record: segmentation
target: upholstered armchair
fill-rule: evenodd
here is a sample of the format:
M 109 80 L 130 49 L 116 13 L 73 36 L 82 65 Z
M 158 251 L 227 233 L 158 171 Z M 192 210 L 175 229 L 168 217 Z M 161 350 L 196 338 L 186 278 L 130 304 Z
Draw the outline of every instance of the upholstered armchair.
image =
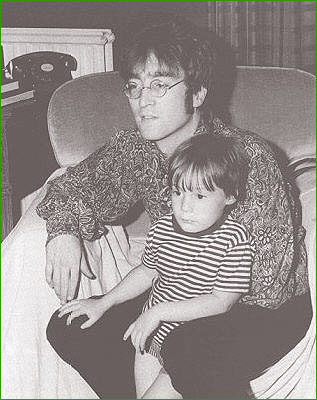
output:
M 293 167 L 289 170 L 296 178 L 303 209 L 303 222 L 307 230 L 306 243 L 309 253 L 310 278 L 313 302 L 315 294 L 315 269 L 314 250 L 315 238 L 314 234 L 315 210 L 314 198 L 315 184 L 315 77 L 305 72 L 293 69 L 258 67 L 238 67 L 236 79 L 229 108 L 232 124 L 256 132 L 269 141 L 279 154 L 282 163 L 288 162 Z M 131 127 L 134 122 L 127 100 L 120 89 L 123 83 L 117 72 L 90 75 L 79 78 L 65 84 L 56 91 L 50 103 L 48 114 L 48 122 L 51 140 L 57 161 L 62 167 L 73 164 L 84 158 L 107 141 L 105 134 L 110 136 L 120 127 Z M 283 369 L 291 368 L 299 382 L 295 391 L 298 399 L 307 392 L 307 387 L 300 381 L 309 375 L 306 370 L 309 366 L 311 359 L 296 369 L 296 359 L 300 356 L 300 350 L 288 356 L 288 362 L 284 360 L 276 367 L 251 384 L 257 398 L 282 398 L 295 395 L 288 393 L 289 386 L 274 381 L 284 375 Z M 131 238 L 144 235 L 149 225 L 146 214 L 141 214 L 133 223 L 128 225 L 127 230 Z M 299 389 L 302 384 L 304 393 Z
M 313 162 L 315 158 L 315 77 L 306 72 L 290 68 L 262 67 L 237 67 L 237 74 L 229 106 L 229 112 L 232 124 L 257 133 L 268 140 L 280 153 L 282 157 L 286 157 L 291 162 Z M 54 94 L 51 100 L 48 111 L 48 124 L 50 136 L 56 159 L 62 168 L 75 164 L 85 158 L 95 150 L 106 143 L 107 139 L 118 129 L 134 126 L 134 120 L 126 98 L 121 91 L 123 83 L 117 72 L 106 72 L 80 77 L 61 86 Z
M 282 161 L 288 163 L 298 186 L 303 210 L 302 217 L 307 233 L 305 238 L 309 256 L 309 273 L 312 302 L 315 306 L 315 167 L 315 77 L 308 73 L 294 69 L 261 67 L 238 67 L 236 83 L 233 91 L 229 108 L 232 124 L 256 132 L 271 142 Z M 107 141 L 116 130 L 133 126 L 134 122 L 127 100 L 121 91 L 122 81 L 117 72 L 106 72 L 84 76 L 65 83 L 55 91 L 50 102 L 48 112 L 48 125 L 50 137 L 56 160 L 62 168 L 78 163 Z M 251 383 L 256 398 L 315 398 L 315 380 L 314 361 L 315 325 L 314 320 L 304 339 L 286 356 Z M 137 258 L 142 247 L 142 240 L 149 226 L 147 215 L 139 211 L 128 217 L 126 227 L 130 241 L 128 245 L 123 242 L 122 227 L 117 227 L 112 241 L 111 237 L 104 241 L 105 246 L 116 246 L 128 252 L 130 248 L 137 248 L 132 258 L 126 257 L 123 268 L 108 270 L 105 278 L 111 287 L 128 271 L 130 263 Z M 80 383 L 81 393 L 83 397 L 79 397 L 78 387 L 73 383 L 75 378 L 66 367 L 60 367 L 53 373 L 59 375 L 52 380 L 58 385 L 68 387 L 64 390 L 50 391 L 57 396 L 69 396 L 60 398 L 95 398 L 92 393 Z M 30 202 L 35 196 L 31 196 L 24 201 L 23 208 L 27 213 L 33 207 L 36 201 L 29 207 Z M 39 391 L 44 397 L 46 389 L 41 387 Z M 91 252 L 95 251 L 92 245 Z

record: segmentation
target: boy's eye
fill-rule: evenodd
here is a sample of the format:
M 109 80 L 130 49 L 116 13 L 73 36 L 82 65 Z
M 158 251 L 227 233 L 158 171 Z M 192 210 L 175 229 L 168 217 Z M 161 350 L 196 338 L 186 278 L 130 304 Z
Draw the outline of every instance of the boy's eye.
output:
M 205 196 L 201 194 L 197 194 L 197 198 L 199 199 L 203 199 Z
M 179 190 L 175 189 L 174 189 L 172 193 L 177 196 L 181 196 L 179 195 L 181 194 Z

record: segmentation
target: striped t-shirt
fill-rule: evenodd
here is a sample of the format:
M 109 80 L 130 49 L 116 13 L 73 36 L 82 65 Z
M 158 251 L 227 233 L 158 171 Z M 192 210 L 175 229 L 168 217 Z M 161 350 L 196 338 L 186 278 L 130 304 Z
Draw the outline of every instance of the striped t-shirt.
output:
M 249 289 L 251 270 L 254 254 L 254 242 L 243 225 L 228 217 L 220 224 L 198 234 L 186 233 L 180 229 L 171 214 L 159 219 L 151 228 L 148 234 L 142 261 L 145 266 L 156 269 L 159 276 L 153 281 L 152 288 L 148 300 L 144 306 L 143 312 L 161 302 L 169 302 L 193 298 L 205 294 L 210 294 L 214 290 L 243 293 L 247 293 Z M 163 322 L 153 337 L 154 347 L 161 346 L 167 334 L 182 323 L 180 322 Z

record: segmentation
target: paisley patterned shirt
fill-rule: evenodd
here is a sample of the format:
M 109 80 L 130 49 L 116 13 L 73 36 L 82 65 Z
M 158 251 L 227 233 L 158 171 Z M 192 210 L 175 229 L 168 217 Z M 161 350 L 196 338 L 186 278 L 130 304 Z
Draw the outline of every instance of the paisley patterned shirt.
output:
M 48 241 L 61 234 L 72 234 L 87 240 L 95 240 L 107 231 L 105 225 L 122 218 L 132 205 L 141 200 L 152 222 L 171 211 L 171 201 L 167 178 L 168 159 L 152 141 L 144 140 L 135 129 L 119 131 L 108 144 L 98 150 L 76 166 L 68 168 L 65 174 L 52 180 L 49 184 L 47 195 L 37 208 L 38 215 L 47 221 Z M 231 216 L 246 227 L 255 239 L 256 251 L 252 274 L 250 291 L 239 301 L 251 305 L 257 305 L 274 309 L 292 297 L 308 292 L 308 280 L 304 242 L 304 230 L 300 225 L 295 203 L 290 186 L 283 178 L 275 157 L 269 145 L 260 137 L 252 133 L 224 125 L 219 119 L 214 119 L 211 124 L 202 123 L 194 134 L 204 133 L 235 137 L 242 141 L 249 158 L 250 173 L 248 177 L 246 198 L 231 211 Z

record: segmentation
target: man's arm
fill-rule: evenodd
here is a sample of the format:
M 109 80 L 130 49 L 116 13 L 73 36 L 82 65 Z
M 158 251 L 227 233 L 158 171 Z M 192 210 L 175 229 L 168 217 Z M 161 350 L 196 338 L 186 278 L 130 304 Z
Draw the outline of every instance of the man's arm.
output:
M 47 245 L 46 250 L 46 266 L 45 273 L 46 281 L 55 292 L 62 304 L 74 298 L 79 279 L 79 274 L 81 272 L 90 279 L 94 279 L 95 277 L 89 268 L 86 262 L 84 252 L 80 240 L 76 237 L 72 235 L 60 235 L 51 240 Z
M 135 145 L 135 138 L 129 139 L 129 132 L 121 131 L 111 139 L 110 144 L 101 148 L 74 167 L 69 167 L 65 173 L 49 182 L 46 196 L 37 207 L 36 211 L 40 217 L 47 221 L 48 242 L 58 235 L 71 234 L 84 240 L 94 240 L 100 238 L 104 232 L 106 223 L 110 223 L 123 216 L 131 205 L 137 201 L 140 195 L 138 183 L 135 179 L 133 157 L 127 150 L 129 141 L 130 149 Z
M 125 136 L 123 141 L 123 132 L 119 132 L 111 141 L 109 145 L 100 149 L 76 166 L 68 169 L 66 173 L 50 182 L 48 186 L 47 195 L 37 208 L 38 215 L 46 220 L 48 236 L 46 251 L 47 256 L 46 271 L 46 279 L 63 303 L 73 298 L 75 293 L 81 268 L 87 277 L 94 278 L 86 264 L 82 244 L 82 239 L 93 240 L 100 238 L 105 231 L 105 224 L 112 221 L 125 214 L 130 205 L 138 200 L 138 184 L 126 178 L 123 169 L 129 157 L 123 152 L 129 135 Z M 132 175 L 133 166 L 129 165 Z
M 238 301 L 242 294 L 242 293 L 229 292 L 214 290 L 213 293 L 199 296 L 195 298 L 173 302 L 160 303 L 150 309 L 159 317 L 160 321 L 172 322 L 175 321 L 191 321 L 191 320 L 220 314 L 229 311 L 234 304 Z
M 250 158 L 250 170 L 247 185 L 247 195 L 244 201 L 238 203 L 236 208 L 231 213 L 232 217 L 245 225 L 254 238 L 256 245 L 256 252 L 252 270 L 252 280 L 251 291 L 240 301 L 267 307 L 277 306 L 287 299 L 293 289 L 290 289 L 294 282 L 294 228 L 292 214 L 293 201 L 284 180 L 275 155 L 267 143 L 262 138 L 247 134 L 243 136 L 246 150 Z M 263 276 L 267 276 L 269 270 L 269 277 L 263 285 Z

